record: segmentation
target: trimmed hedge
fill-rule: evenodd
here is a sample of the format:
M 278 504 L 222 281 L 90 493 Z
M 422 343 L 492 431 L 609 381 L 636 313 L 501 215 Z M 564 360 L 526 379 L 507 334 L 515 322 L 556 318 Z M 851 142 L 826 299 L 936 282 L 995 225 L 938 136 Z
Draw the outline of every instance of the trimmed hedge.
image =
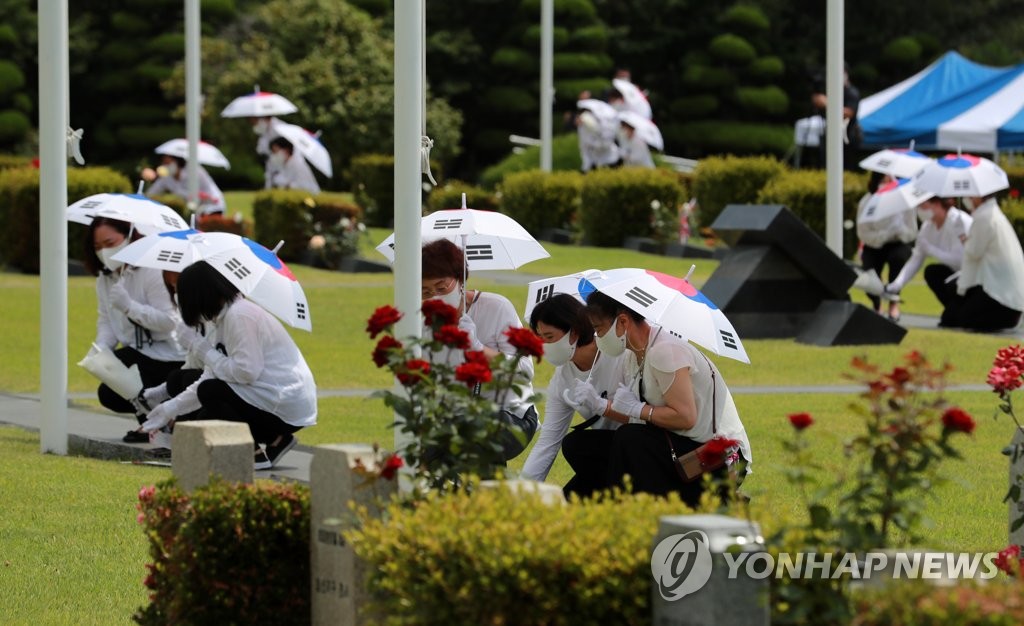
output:
M 785 171 L 785 165 L 770 157 L 737 157 L 730 155 L 722 157 L 708 157 L 700 161 L 696 170 L 693 191 L 700 205 L 699 220 L 700 226 L 710 226 L 726 205 L 754 203 L 765 184 Z
M 387 227 L 392 225 L 394 210 L 394 155 L 376 154 L 366 154 L 353 157 L 350 166 L 350 177 L 353 186 L 355 202 L 365 209 L 367 222 L 370 226 Z M 257 228 L 260 221 L 257 217 Z
M 678 124 L 668 124 L 662 129 L 667 143 L 702 152 L 742 154 L 767 154 L 784 155 L 793 145 L 793 125 L 707 120 Z
M 613 247 L 622 245 L 626 237 L 633 236 L 663 238 L 669 221 L 674 227 L 675 209 L 683 199 L 684 190 L 677 177 L 670 171 L 639 168 L 620 168 L 591 171 L 584 176 L 581 196 L 580 223 L 582 228 L 584 241 L 595 246 Z
M 538 170 L 510 174 L 504 179 L 501 186 L 502 196 L 502 211 L 517 221 L 529 232 L 538 235 L 546 228 L 569 228 L 573 226 L 580 203 L 584 176 L 578 172 L 568 171 L 546 173 Z
M 490 188 L 497 186 L 508 174 L 536 169 L 540 167 L 540 147 L 532 146 L 525 148 L 520 154 L 513 153 L 498 163 L 485 169 L 480 178 L 481 185 Z M 576 133 L 568 133 L 555 136 L 552 140 L 552 168 L 557 171 L 564 170 L 579 171 L 582 165 L 579 152 L 578 139 Z
M 32 159 L 28 157 L 13 155 L 0 154 L 0 171 L 8 169 L 28 167 L 32 165 Z
M 739 87 L 736 91 L 736 98 L 741 107 L 749 111 L 762 115 L 777 116 L 785 113 L 789 106 L 789 99 L 785 91 L 774 85 L 759 87 Z
M 350 203 L 344 195 L 331 193 L 312 195 L 305 191 L 274 189 L 260 192 L 253 199 L 253 211 L 255 224 L 254 239 L 268 248 L 274 248 L 280 240 L 285 242 L 277 254 L 285 261 L 300 261 L 312 235 L 311 228 L 315 222 L 335 223 L 344 218 L 362 220 L 363 209 Z
M 853 596 L 853 607 L 856 616 L 853 623 L 859 626 L 1014 626 L 1024 623 L 1024 588 L 1019 580 L 1001 577 L 983 585 L 968 581 L 940 587 L 927 581 L 894 581 L 878 590 L 869 590 Z
M 39 223 L 40 203 L 39 169 L 28 167 L 0 170 L 0 252 L 5 263 L 26 273 L 39 273 L 40 242 Z M 88 196 L 100 193 L 131 193 L 131 184 L 125 176 L 113 170 L 102 168 L 74 168 L 67 171 L 67 196 L 69 205 Z M 68 224 L 68 254 L 70 259 L 81 258 L 84 227 L 78 224 Z
M 451 180 L 440 186 L 434 188 L 428 196 L 426 206 L 430 212 L 449 209 L 457 209 L 462 207 L 462 193 L 466 194 L 467 208 L 491 211 L 499 211 L 498 199 L 495 194 L 487 190 L 462 181 Z

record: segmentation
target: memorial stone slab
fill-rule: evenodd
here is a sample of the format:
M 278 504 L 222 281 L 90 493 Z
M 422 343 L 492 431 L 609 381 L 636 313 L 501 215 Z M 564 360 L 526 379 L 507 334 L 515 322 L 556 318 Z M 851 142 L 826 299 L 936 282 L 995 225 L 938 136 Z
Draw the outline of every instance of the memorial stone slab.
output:
M 215 420 L 188 421 L 175 424 L 172 440 L 172 470 L 181 487 L 189 492 L 198 487 L 208 484 L 212 476 L 218 476 L 226 481 L 252 483 L 254 476 L 254 442 L 248 425 L 244 423 Z

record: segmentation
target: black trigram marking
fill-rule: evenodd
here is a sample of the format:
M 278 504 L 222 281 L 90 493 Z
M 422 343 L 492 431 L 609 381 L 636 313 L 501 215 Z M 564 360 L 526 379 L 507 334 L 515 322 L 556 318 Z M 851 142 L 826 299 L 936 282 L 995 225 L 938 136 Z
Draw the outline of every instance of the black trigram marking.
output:
M 296 305 L 296 310 L 297 318 L 301 320 L 305 320 L 307 315 L 305 303 L 299 302 Z
M 877 205 L 871 204 L 873 205 L 870 205 L 865 209 L 864 216 L 867 217 L 873 216 L 877 208 Z
M 881 158 L 878 162 L 877 166 L 884 168 L 886 168 L 893 164 L 892 160 L 888 158 Z
M 626 297 L 631 299 L 642 306 L 648 307 L 656 302 L 659 299 L 637 287 L 634 287 L 625 294 Z
M 481 245 L 468 245 L 466 248 L 465 254 L 467 261 L 476 260 L 493 260 L 493 255 L 492 246 L 488 244 Z
M 79 205 L 79 209 L 90 209 L 95 208 L 103 204 L 105 202 L 102 200 L 90 200 Z
M 911 195 L 914 200 L 922 196 L 927 195 L 928 192 L 926 190 L 914 187 Z
M 181 228 L 182 224 L 180 220 L 176 218 L 173 218 L 164 214 L 159 215 L 166 225 L 176 228 Z
M 156 259 L 161 262 L 166 262 L 175 264 L 180 263 L 183 257 L 183 253 L 179 251 L 161 250 Z
M 669 333 L 673 336 L 682 339 L 686 340 L 685 339 L 681 334 L 673 330 L 669 329 Z
M 464 218 L 447 218 L 445 219 L 439 219 L 434 222 L 433 230 L 447 230 L 460 229 Z
M 230 271 L 236 275 L 239 279 L 243 279 L 250 275 L 251 271 L 239 261 L 233 257 L 225 263 L 225 267 Z
M 953 180 L 953 191 L 967 191 L 971 189 L 971 185 L 970 181 L 966 180 Z
M 537 291 L 536 300 L 537 303 L 541 302 L 549 298 L 553 295 L 554 291 L 554 284 L 549 284 L 549 285 L 542 287 Z
M 393 251 L 395 250 L 395 242 L 394 244 L 393 242 L 389 244 L 389 248 Z
M 731 333 L 725 330 L 719 330 L 724 346 L 731 349 L 736 350 L 738 349 L 738 345 L 736 342 L 735 336 Z

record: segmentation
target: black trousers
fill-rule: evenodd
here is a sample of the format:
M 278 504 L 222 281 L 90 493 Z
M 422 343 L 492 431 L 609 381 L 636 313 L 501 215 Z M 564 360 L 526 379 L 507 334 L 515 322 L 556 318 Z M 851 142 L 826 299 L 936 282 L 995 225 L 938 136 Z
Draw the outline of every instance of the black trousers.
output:
M 201 377 L 203 369 L 181 368 L 170 373 L 167 378 L 167 391 L 170 397 L 176 397 L 184 391 Z M 178 416 L 175 421 L 187 421 L 197 419 L 201 410 L 202 409 Z
M 906 243 L 896 241 L 889 242 L 878 248 L 865 245 L 861 253 L 862 267 L 866 270 L 873 269 L 884 282 L 891 282 L 896 278 L 912 254 L 912 247 Z M 880 300 L 878 296 L 868 295 L 876 311 L 880 305 Z M 883 270 L 888 264 L 888 279 L 883 278 Z
M 947 303 L 940 320 L 939 325 L 945 327 L 963 328 L 983 332 L 988 332 L 1006 329 L 1015 327 L 1019 323 L 1021 316 L 1021 311 L 1011 309 L 998 302 L 985 293 L 982 286 L 978 285 L 968 289 L 963 296 L 956 295 Z
M 217 419 L 244 423 L 248 424 L 256 444 L 272 444 L 280 435 L 289 435 L 299 430 L 299 427 L 289 425 L 275 415 L 251 405 L 238 396 L 226 382 L 216 379 L 208 379 L 200 384 L 197 391 L 202 406 L 197 419 L 213 420 Z
M 144 388 L 152 387 L 164 383 L 171 372 L 181 368 L 184 363 L 179 361 L 171 362 L 154 360 L 131 347 L 122 347 L 114 351 L 115 356 L 127 366 L 137 365 Z M 136 413 L 135 409 L 131 402 L 123 398 L 105 384 L 101 384 L 98 388 L 97 393 L 100 404 L 109 410 L 119 413 Z M 145 420 L 144 416 L 140 423 Z
M 567 498 L 574 493 L 581 498 L 590 497 L 596 492 L 609 488 L 608 475 L 608 466 L 615 431 L 611 430 L 580 429 L 571 431 L 563 438 L 561 450 L 564 457 L 575 473 L 562 489 Z
M 949 277 L 954 273 L 954 270 L 948 266 L 941 264 L 933 264 L 926 267 L 924 271 L 924 277 L 927 285 L 945 309 L 950 302 L 957 298 L 956 289 L 956 281 L 946 282 Z

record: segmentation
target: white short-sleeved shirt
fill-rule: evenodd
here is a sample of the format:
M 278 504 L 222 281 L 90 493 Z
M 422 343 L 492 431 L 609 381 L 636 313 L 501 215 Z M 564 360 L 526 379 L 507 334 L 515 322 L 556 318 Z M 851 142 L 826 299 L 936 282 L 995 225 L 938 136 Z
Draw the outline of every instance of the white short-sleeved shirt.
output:
M 181 320 L 180 315 L 164 283 L 161 270 L 124 266 L 119 273 L 98 276 L 96 282 L 98 309 L 96 345 L 113 350 L 118 344 L 135 349 L 150 358 L 166 362 L 185 361 L 185 351 L 178 345 L 174 332 Z M 110 290 L 118 281 L 124 287 L 133 302 L 128 312 L 121 311 L 112 305 L 110 298 Z
M 576 382 L 586 380 L 590 375 L 590 382 L 599 393 L 606 392 L 608 398 L 612 398 L 622 377 L 622 362 L 624 357 L 610 357 L 601 353 L 591 371 L 582 371 L 571 361 L 556 368 L 546 392 L 544 419 L 540 427 L 540 434 L 525 463 L 521 473 L 522 477 L 526 479 L 541 481 L 545 480 L 559 451 L 561 443 L 568 431 L 576 411 L 563 397 L 563 391 L 571 391 L 575 388 Z M 613 430 L 619 427 L 620 423 L 602 416 L 590 427 L 596 429 Z

